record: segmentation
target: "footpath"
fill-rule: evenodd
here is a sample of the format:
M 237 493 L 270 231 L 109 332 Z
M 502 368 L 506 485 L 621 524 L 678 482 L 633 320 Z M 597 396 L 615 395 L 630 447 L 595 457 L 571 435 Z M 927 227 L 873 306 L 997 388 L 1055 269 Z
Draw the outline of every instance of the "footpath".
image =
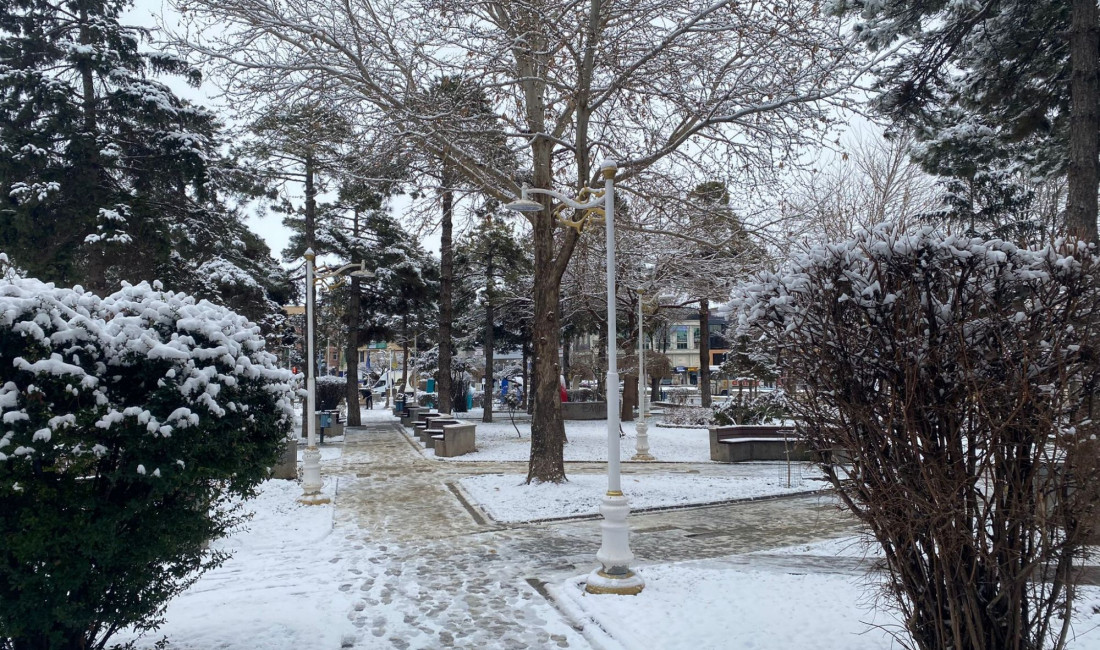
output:
M 456 487 L 459 478 L 479 474 L 524 474 L 526 464 L 494 462 L 443 462 L 425 456 L 397 423 L 367 421 L 364 427 L 348 427 L 341 457 L 325 463 L 326 481 L 336 481 L 334 537 L 358 552 L 349 554 L 347 581 L 338 588 L 356 599 L 351 619 L 357 634 L 343 638 L 343 648 L 489 647 L 494 648 L 592 648 L 581 625 L 566 618 L 542 588 L 596 568 L 595 554 L 600 544 L 599 521 L 590 519 L 530 524 L 498 524 L 487 517 Z M 713 558 L 764 551 L 735 561 L 813 571 L 862 572 L 858 562 L 844 558 L 768 556 L 766 550 L 854 534 L 857 526 L 828 497 L 809 495 L 631 515 L 631 545 L 638 565 Z M 707 471 L 707 466 L 625 465 L 623 471 Z M 568 473 L 603 473 L 602 463 L 569 464 Z

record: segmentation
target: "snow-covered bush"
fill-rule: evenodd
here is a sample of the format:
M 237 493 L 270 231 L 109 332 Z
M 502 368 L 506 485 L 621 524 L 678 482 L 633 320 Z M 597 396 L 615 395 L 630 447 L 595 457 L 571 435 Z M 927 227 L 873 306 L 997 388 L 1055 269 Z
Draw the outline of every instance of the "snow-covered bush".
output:
M 715 412 L 712 408 L 708 407 L 694 406 L 676 406 L 664 408 L 663 426 L 684 427 L 704 427 L 713 423 Z
M 128 625 L 152 630 L 169 599 L 225 558 L 205 546 L 241 520 L 229 499 L 249 495 L 273 466 L 292 420 L 290 375 L 275 367 L 275 357 L 265 352 L 260 329 L 225 308 L 146 285 L 126 286 L 107 298 L 16 277 L 0 278 L 0 540 L 0 648 L 102 648 L 111 634 Z
M 330 375 L 321 375 L 316 378 L 315 389 L 316 408 L 320 411 L 335 410 L 339 404 L 340 400 L 345 397 L 347 381 L 346 377 L 341 377 Z
M 736 394 L 728 401 L 715 410 L 713 422 L 718 425 L 757 425 L 768 424 L 778 420 L 783 420 L 789 416 L 786 393 L 782 389 L 751 395 Z
M 1001 241 L 948 236 L 931 229 L 900 233 L 880 227 L 847 242 L 814 249 L 783 272 L 765 275 L 741 297 L 741 330 L 777 350 L 780 371 L 805 389 L 789 393 L 791 407 L 809 444 L 824 458 L 823 468 L 846 506 L 867 525 L 884 550 L 888 591 L 909 634 L 902 644 L 923 649 L 1064 648 L 1073 600 L 1074 564 L 1096 520 L 1097 450 L 1093 397 L 1100 381 L 1100 287 L 1096 261 L 1083 246 L 1029 250 Z
M 699 395 L 699 389 L 695 386 L 674 386 L 661 389 L 665 394 L 667 401 L 673 404 L 683 405 L 688 403 L 690 399 Z

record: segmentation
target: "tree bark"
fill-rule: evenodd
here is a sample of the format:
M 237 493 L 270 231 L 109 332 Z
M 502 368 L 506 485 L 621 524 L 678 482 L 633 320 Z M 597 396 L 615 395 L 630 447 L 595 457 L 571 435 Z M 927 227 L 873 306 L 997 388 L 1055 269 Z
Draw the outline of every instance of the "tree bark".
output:
M 408 343 L 408 317 L 405 315 L 403 322 L 403 350 L 402 369 L 403 367 L 402 379 L 399 386 L 396 391 L 397 394 L 403 394 L 405 385 L 409 384 L 409 355 L 410 353 Z
M 444 160 L 442 179 L 443 187 L 442 200 L 441 245 L 440 315 L 438 327 L 438 343 L 439 349 L 437 375 L 437 405 L 440 413 L 451 413 L 453 409 L 451 389 L 452 342 L 453 300 L 453 250 L 452 239 L 454 195 L 450 186 L 451 180 L 448 170 L 449 164 Z
M 560 313 L 560 279 L 554 254 L 554 239 L 555 220 L 551 213 L 549 197 L 538 195 L 545 208 L 533 218 L 534 269 L 532 340 L 536 356 L 541 360 L 529 388 L 533 401 L 532 435 L 528 482 L 561 482 L 565 481 L 564 460 L 565 433 L 558 390 L 560 367 L 557 350 L 561 332 Z M 540 141 L 532 145 L 535 161 L 534 187 L 548 187 L 552 185 L 549 142 Z
M 700 352 L 699 363 L 699 376 L 701 404 L 704 407 L 712 407 L 712 401 L 710 379 L 710 360 L 709 329 L 709 300 L 701 298 L 699 311 L 700 319 L 700 326 L 699 331 L 700 337 L 699 348 Z
M 360 293 L 360 279 L 353 276 L 350 280 L 350 288 L 351 292 L 348 309 L 348 338 L 345 356 L 347 369 L 346 376 L 347 426 L 362 426 L 359 403 L 358 374 L 358 364 Z M 359 238 L 359 213 L 356 209 L 353 213 L 352 231 L 354 240 Z
M 1098 51 L 1100 47 L 1100 36 L 1098 30 L 1098 13 L 1096 0 L 1072 0 L 1070 33 L 1071 93 L 1067 212 L 1067 230 L 1070 237 L 1092 243 L 1098 243 L 1097 231 L 1098 167 L 1100 121 L 1097 108 L 1100 101 L 1100 88 L 1098 78 Z
M 494 329 L 494 309 L 491 297 L 491 291 L 492 281 L 490 273 L 487 285 L 486 314 L 484 340 L 485 369 L 484 376 L 484 389 L 482 398 L 483 414 L 482 422 L 493 423 L 494 348 L 495 344 Z M 488 268 L 492 269 L 491 256 Z
M 316 255 L 315 242 L 316 218 L 316 189 L 314 179 L 315 170 L 313 156 L 307 153 L 304 162 L 304 183 L 305 189 L 304 222 L 304 236 L 306 248 L 313 249 Z M 308 385 L 308 381 L 311 376 L 316 377 L 316 354 L 313 359 L 307 358 L 304 366 L 305 374 L 303 386 Z M 308 437 L 308 405 L 303 402 L 302 433 L 303 438 Z M 315 286 L 310 285 L 306 287 L 307 300 L 312 300 L 316 308 L 316 294 Z M 306 323 L 306 331 L 307 335 L 311 328 L 316 336 L 316 311 L 314 307 L 312 323 Z M 308 343 L 306 348 L 308 352 Z

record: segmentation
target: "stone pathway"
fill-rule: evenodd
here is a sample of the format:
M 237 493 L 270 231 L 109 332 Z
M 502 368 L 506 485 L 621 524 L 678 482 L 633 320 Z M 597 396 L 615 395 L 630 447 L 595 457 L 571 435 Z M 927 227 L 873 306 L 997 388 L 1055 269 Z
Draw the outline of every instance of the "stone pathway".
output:
M 599 522 L 591 520 L 536 524 L 504 525 L 487 520 L 478 509 L 465 501 L 454 484 L 464 476 L 488 473 L 524 473 L 525 463 L 452 463 L 427 458 L 396 423 L 370 423 L 347 431 L 342 458 L 324 465 L 329 479 L 338 479 L 335 532 L 352 547 L 376 546 L 377 555 L 356 553 L 347 583 L 339 588 L 359 595 L 351 617 L 358 633 L 344 640 L 344 647 L 380 648 L 490 647 L 495 648 L 588 648 L 589 644 L 540 593 L 539 585 L 590 572 L 596 566 L 595 553 L 600 544 Z M 726 556 L 852 534 L 856 526 L 828 498 L 816 495 L 631 515 L 631 546 L 639 565 Z M 673 471 L 706 473 L 730 471 L 732 466 L 626 465 L 623 473 Z M 603 464 L 577 463 L 566 468 L 571 473 L 604 472 Z M 797 562 L 801 560 L 757 556 L 745 562 Z M 829 565 L 835 570 L 850 571 L 856 568 L 843 561 Z

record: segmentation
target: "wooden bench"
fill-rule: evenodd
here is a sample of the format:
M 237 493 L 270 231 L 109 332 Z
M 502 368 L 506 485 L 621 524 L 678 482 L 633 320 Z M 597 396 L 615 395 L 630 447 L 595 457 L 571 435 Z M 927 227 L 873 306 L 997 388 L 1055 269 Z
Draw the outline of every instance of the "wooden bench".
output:
M 792 427 L 781 426 L 750 425 L 738 426 L 709 427 L 710 451 L 711 460 L 721 462 L 766 461 L 812 461 L 814 456 Z
M 472 423 L 456 423 L 443 426 L 441 432 L 432 434 L 433 447 L 437 457 L 453 457 L 475 452 L 475 435 L 476 425 Z

